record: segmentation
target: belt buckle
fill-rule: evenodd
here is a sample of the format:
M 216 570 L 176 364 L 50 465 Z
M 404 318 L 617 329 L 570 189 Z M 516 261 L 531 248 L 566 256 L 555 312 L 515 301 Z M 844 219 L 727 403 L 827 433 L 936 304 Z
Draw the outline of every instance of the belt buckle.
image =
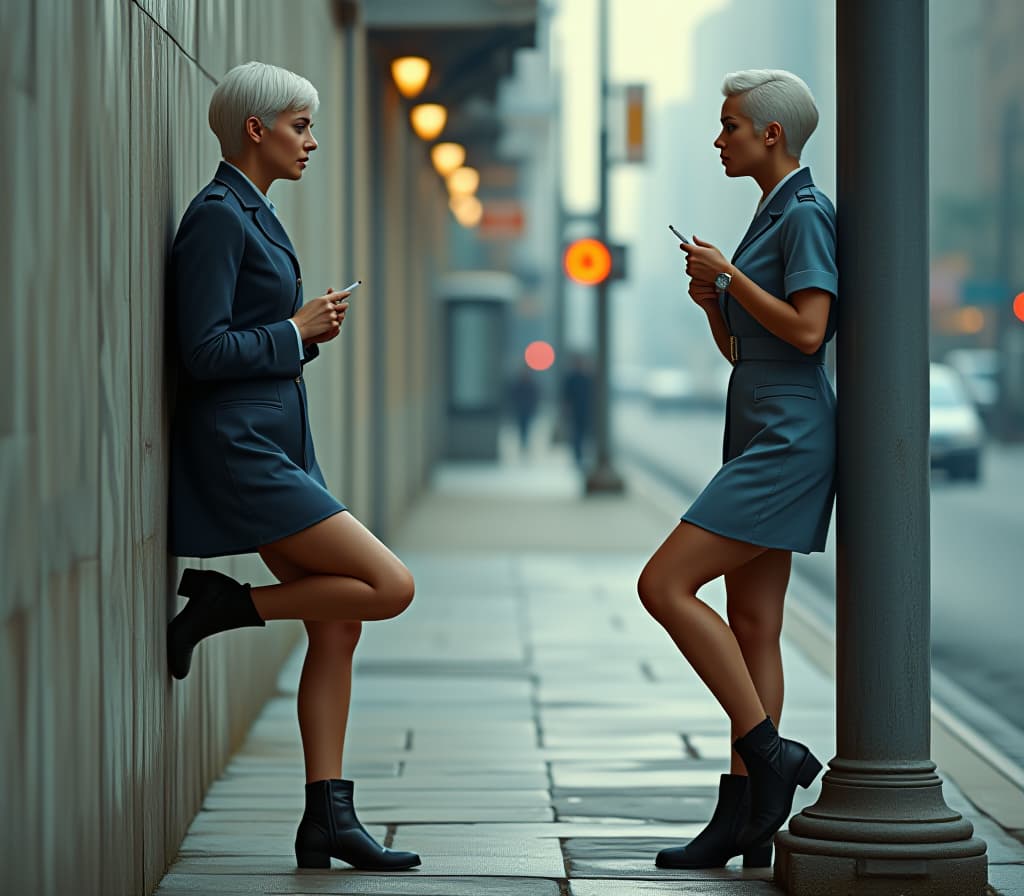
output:
M 737 337 L 731 335 L 729 338 L 729 343 L 730 361 L 734 363 L 739 360 L 738 343 Z

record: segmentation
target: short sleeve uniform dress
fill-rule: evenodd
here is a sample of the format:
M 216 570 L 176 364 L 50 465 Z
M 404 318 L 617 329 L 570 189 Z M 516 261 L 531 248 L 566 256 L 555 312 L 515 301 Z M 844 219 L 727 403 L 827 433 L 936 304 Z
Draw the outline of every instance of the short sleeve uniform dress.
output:
M 807 355 L 770 333 L 726 292 L 719 303 L 730 333 L 733 368 L 728 387 L 722 467 L 681 519 L 719 535 L 768 548 L 808 553 L 824 551 L 835 496 L 836 398 L 824 368 L 824 344 L 815 355 Z M 838 283 L 834 205 L 814 184 L 806 167 L 789 177 L 754 220 L 731 260 L 744 274 L 772 295 L 788 300 L 795 291 L 817 287 L 833 295 L 824 342 L 834 337 Z
M 295 251 L 279 220 L 253 184 L 234 167 L 221 162 L 213 181 L 196 196 L 182 218 L 172 249 L 168 287 L 169 315 L 178 357 L 178 388 L 172 424 L 169 500 L 169 552 L 177 556 L 208 557 L 246 553 L 315 524 L 346 508 L 328 492 L 316 458 L 310 429 L 303 366 L 319 354 L 316 344 L 303 348 L 289 319 L 302 304 L 302 283 Z

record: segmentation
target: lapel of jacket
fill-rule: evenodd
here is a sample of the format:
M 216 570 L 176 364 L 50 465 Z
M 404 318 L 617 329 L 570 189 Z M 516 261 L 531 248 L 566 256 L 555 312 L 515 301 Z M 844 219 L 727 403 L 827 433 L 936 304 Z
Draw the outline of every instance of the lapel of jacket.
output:
M 231 166 L 221 161 L 214 179 L 231 189 L 246 210 L 252 212 L 255 223 L 266 238 L 289 254 L 297 276 L 299 271 L 299 263 L 293 247 L 283 227 L 277 217 L 257 193 L 256 189 Z
M 792 176 L 783 186 L 769 204 L 755 217 L 731 259 L 733 264 L 745 249 L 765 232 L 772 227 L 781 216 L 792 196 L 800 189 L 813 184 L 809 168 L 804 168 Z

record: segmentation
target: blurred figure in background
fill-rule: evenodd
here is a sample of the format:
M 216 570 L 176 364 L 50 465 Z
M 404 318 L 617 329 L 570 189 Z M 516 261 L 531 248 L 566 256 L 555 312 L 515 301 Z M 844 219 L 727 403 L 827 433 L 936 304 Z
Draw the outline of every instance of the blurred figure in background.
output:
M 533 371 L 524 366 L 511 384 L 509 391 L 509 400 L 518 428 L 521 452 L 525 455 L 528 449 L 530 429 L 536 414 L 540 396 L 540 391 Z
M 569 426 L 569 436 L 574 458 L 578 467 L 582 467 L 585 443 L 589 433 L 592 398 L 593 379 L 586 359 L 583 355 L 577 354 L 572 357 L 571 367 L 563 382 L 562 395 L 565 413 Z

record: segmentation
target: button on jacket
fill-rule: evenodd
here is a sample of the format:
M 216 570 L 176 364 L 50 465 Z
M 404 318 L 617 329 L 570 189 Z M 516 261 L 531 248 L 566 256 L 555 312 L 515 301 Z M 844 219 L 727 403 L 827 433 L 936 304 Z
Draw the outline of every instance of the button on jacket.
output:
M 260 546 L 299 531 L 346 508 L 327 491 L 316 457 L 309 425 L 303 366 L 318 356 L 316 344 L 301 350 L 290 318 L 302 304 L 301 276 L 295 252 L 282 225 L 251 183 L 229 164 L 221 163 L 214 178 L 192 201 L 182 219 L 171 251 L 167 317 L 177 354 L 178 388 L 172 426 L 169 502 L 169 551 L 178 556 L 208 557 L 253 552 Z

